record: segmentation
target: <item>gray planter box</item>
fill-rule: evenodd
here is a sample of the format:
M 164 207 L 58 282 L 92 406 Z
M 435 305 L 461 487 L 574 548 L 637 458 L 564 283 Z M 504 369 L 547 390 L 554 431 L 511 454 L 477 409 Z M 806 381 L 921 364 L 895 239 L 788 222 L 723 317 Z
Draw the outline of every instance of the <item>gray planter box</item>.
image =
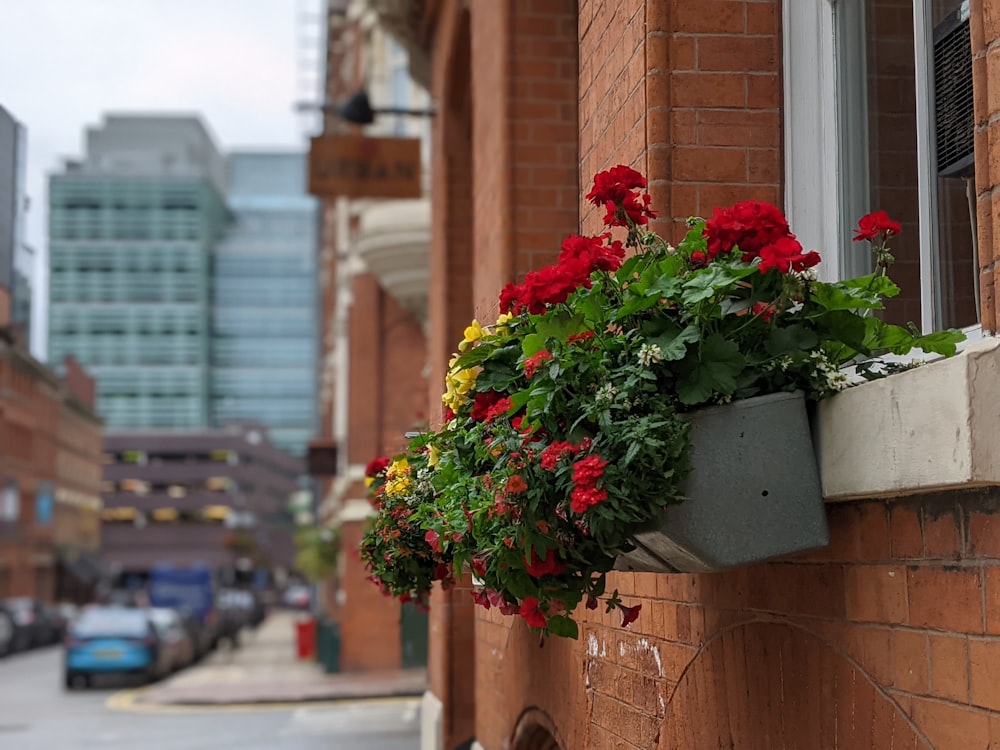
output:
M 636 550 L 618 556 L 615 569 L 654 572 L 713 572 L 825 546 L 830 542 L 827 519 L 804 399 L 801 394 L 778 393 L 729 403 L 692 414 L 692 471 L 683 487 L 688 500 L 666 508 L 659 519 L 635 535 Z

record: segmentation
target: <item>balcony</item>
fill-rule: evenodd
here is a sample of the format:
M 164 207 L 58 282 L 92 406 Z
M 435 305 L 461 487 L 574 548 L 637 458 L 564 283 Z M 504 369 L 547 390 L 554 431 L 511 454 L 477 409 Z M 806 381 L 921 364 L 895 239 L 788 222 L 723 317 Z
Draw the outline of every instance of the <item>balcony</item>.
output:
M 233 556 L 223 543 L 231 531 L 222 525 L 178 524 L 150 524 L 141 528 L 128 524 L 105 524 L 102 529 L 102 559 L 108 564 L 116 568 L 131 569 L 148 569 L 158 563 L 186 565 L 199 562 L 214 568 L 231 564 Z
M 429 198 L 410 200 L 391 200 L 374 203 L 361 209 L 355 247 L 369 270 L 378 280 L 379 284 L 405 308 L 413 313 L 421 322 L 425 324 L 429 278 L 430 208 Z

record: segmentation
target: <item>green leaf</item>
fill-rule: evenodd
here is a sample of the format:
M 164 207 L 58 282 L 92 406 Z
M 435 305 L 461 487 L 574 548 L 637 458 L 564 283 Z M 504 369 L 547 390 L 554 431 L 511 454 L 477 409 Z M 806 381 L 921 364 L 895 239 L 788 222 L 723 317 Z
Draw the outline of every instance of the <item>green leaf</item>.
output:
M 734 277 L 727 269 L 717 265 L 712 265 L 691 275 L 683 285 L 682 302 L 690 305 L 713 297 L 719 289 L 726 287 L 734 281 Z
M 648 338 L 649 343 L 657 345 L 660 349 L 664 360 L 673 361 L 682 359 L 687 354 L 687 344 L 697 342 L 700 337 L 700 332 L 696 326 L 690 325 L 682 330 L 671 322 L 671 329 L 657 336 Z
M 713 334 L 704 341 L 701 347 L 697 363 L 691 373 L 678 383 L 678 394 L 682 404 L 695 405 L 708 400 L 715 393 L 730 395 L 737 389 L 737 377 L 742 371 L 745 365 L 745 359 L 736 343 L 727 340 L 719 334 Z
M 554 339 L 565 341 L 570 336 L 581 332 L 587 328 L 581 315 L 569 315 L 563 312 L 554 315 L 550 314 L 538 320 L 536 327 L 537 333 L 543 337 L 543 341 Z
M 811 301 L 827 311 L 843 311 L 867 309 L 883 309 L 884 305 L 878 297 L 866 294 L 865 290 L 838 284 L 833 284 L 815 281 L 812 288 Z
M 896 297 L 900 292 L 900 289 L 890 278 L 879 273 L 871 274 L 846 280 L 839 282 L 839 286 L 863 290 L 875 295 L 888 298 Z
M 862 318 L 847 309 L 828 311 L 815 318 L 816 323 L 828 333 L 829 337 L 841 342 L 860 353 L 867 354 L 871 351 L 866 344 L 869 323 L 866 321 L 881 321 L 876 318 Z
M 524 357 L 528 358 L 536 354 L 546 348 L 546 337 L 537 333 L 533 333 L 525 336 L 522 340 L 522 352 Z
M 678 245 L 677 249 L 687 256 L 694 252 L 699 251 L 704 252 L 707 247 L 707 240 L 704 236 L 705 221 L 700 218 L 695 218 L 691 228 L 682 241 Z
M 806 351 L 814 349 L 818 343 L 818 337 L 814 331 L 800 324 L 795 324 L 785 327 L 771 327 L 766 348 L 767 352 L 772 355 L 779 355 L 794 351 Z
M 577 623 L 569 617 L 562 615 L 557 615 L 549 618 L 547 622 L 547 627 L 548 631 L 557 636 L 566 637 L 577 639 L 579 635 Z
M 914 338 L 914 344 L 925 352 L 940 354 L 946 356 L 950 356 L 955 353 L 957 345 L 966 339 L 965 334 L 959 330 L 953 329 L 949 329 L 921 336 Z

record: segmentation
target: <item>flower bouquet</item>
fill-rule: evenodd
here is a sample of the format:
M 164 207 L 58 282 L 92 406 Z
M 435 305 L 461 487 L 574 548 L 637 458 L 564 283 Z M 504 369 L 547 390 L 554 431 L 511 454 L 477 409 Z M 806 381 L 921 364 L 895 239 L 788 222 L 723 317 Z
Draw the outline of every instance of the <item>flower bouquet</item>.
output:
M 886 352 L 904 354 L 914 347 L 945 355 L 953 353 L 962 334 L 952 330 L 927 335 L 886 323 L 875 313 L 899 290 L 886 274 L 891 258 L 886 242 L 901 229 L 882 213 L 863 218 L 857 238 L 871 241 L 878 265 L 874 274 L 836 283 L 819 282 L 812 271 L 821 256 L 800 246 L 779 208 L 750 200 L 689 221 L 689 232 L 676 247 L 646 229 L 653 214 L 644 177 L 625 165 L 598 174 L 586 199 L 605 210 L 608 232 L 595 237 L 571 236 L 564 241 L 556 264 L 528 273 L 520 284 L 508 284 L 500 293 L 500 316 L 492 326 L 472 321 L 450 364 L 443 399 L 446 409 L 443 427 L 413 439 L 406 455 L 370 467 L 375 518 L 360 550 L 372 577 L 386 594 L 424 602 L 435 579 L 451 586 L 464 571 L 472 571 L 477 604 L 519 616 L 542 633 L 578 637 L 573 611 L 580 605 L 620 610 L 624 627 L 638 616 L 641 605 L 628 606 L 615 591 L 606 592 L 606 576 L 620 555 L 634 551 L 636 533 L 686 499 L 684 485 L 691 466 L 691 415 L 705 408 L 763 395 L 802 392 L 807 399 L 821 399 L 848 385 L 841 367 Z M 869 377 L 884 376 L 888 370 L 866 364 L 858 371 Z

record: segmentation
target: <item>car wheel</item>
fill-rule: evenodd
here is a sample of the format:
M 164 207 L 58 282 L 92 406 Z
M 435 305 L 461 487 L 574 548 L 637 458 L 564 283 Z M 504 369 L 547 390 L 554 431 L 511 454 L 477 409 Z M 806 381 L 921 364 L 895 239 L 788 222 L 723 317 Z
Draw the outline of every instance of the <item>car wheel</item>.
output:
M 65 686 L 67 690 L 73 690 L 79 687 L 89 687 L 90 679 L 87 674 L 74 672 L 65 672 Z
M 14 635 L 14 629 L 12 620 L 6 613 L 0 612 L 0 656 L 7 655 L 12 650 Z

